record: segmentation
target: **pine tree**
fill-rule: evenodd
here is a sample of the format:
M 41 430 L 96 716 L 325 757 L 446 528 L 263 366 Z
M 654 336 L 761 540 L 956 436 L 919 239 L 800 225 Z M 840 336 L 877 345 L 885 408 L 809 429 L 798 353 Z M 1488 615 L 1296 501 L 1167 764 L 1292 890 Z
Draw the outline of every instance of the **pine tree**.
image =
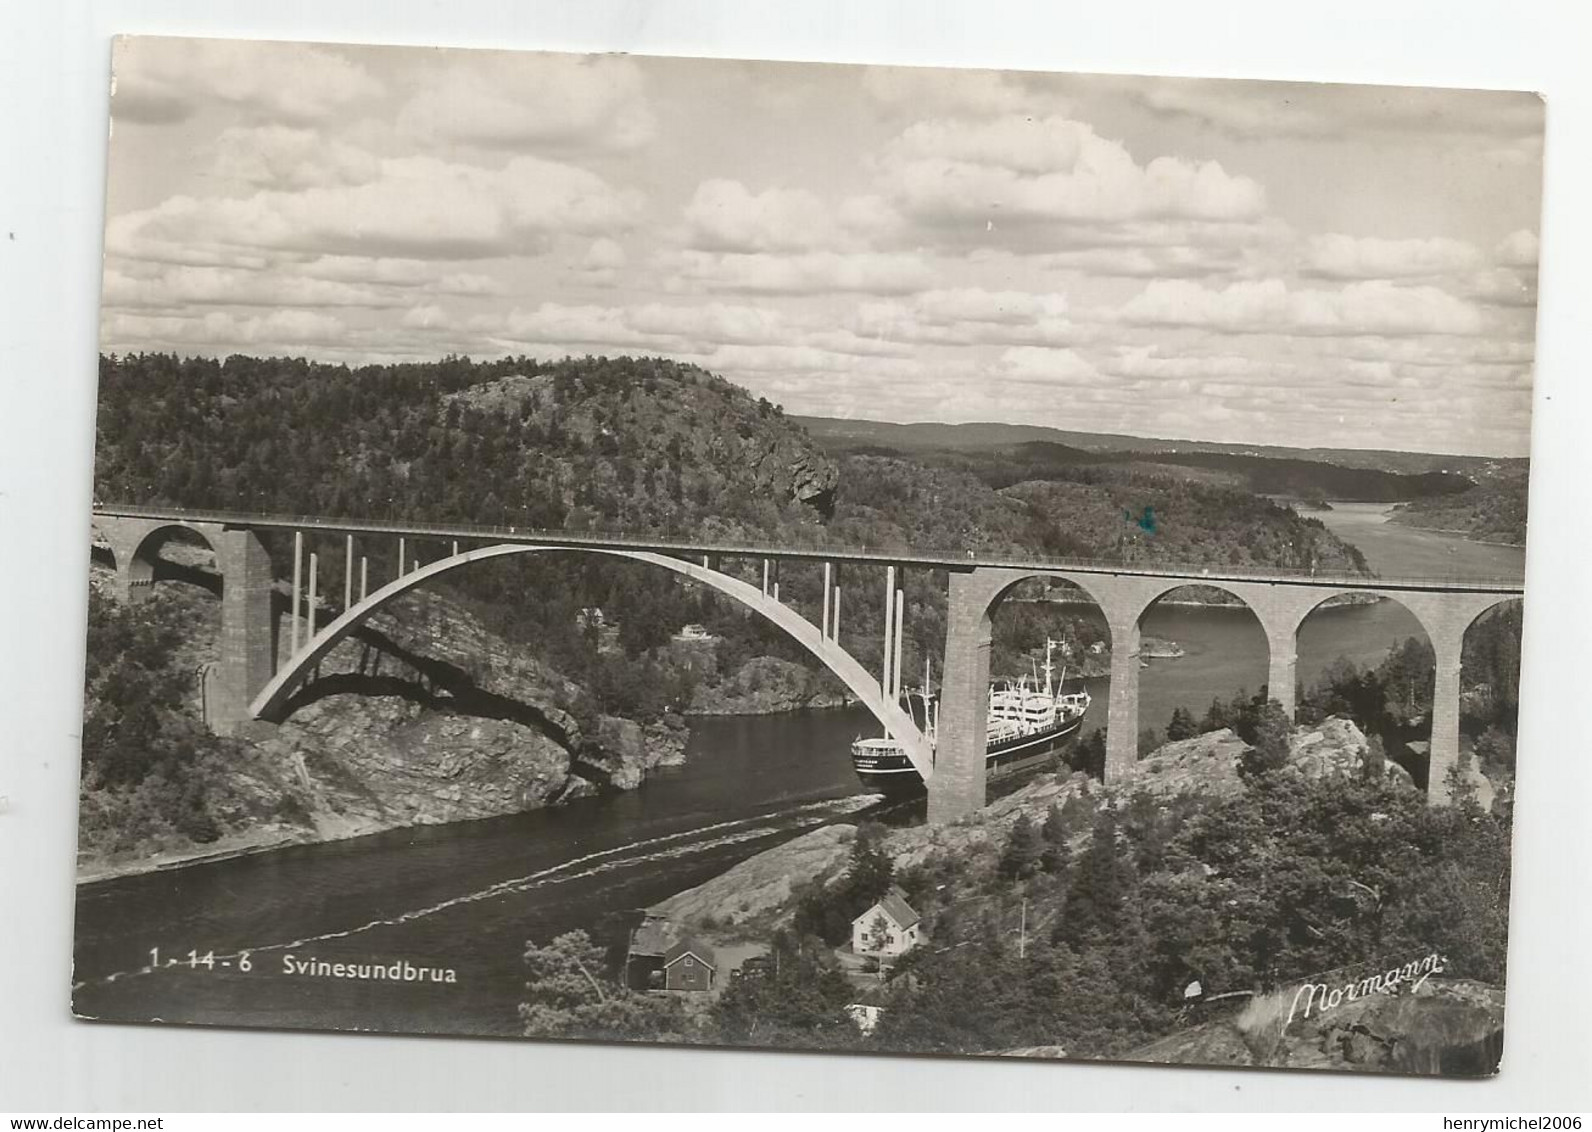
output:
M 846 904 L 852 916 L 882 898 L 894 882 L 893 860 L 883 845 L 884 829 L 875 823 L 865 823 L 858 828 L 852 847 L 850 862 L 845 879 Z
M 1251 749 L 1245 752 L 1240 761 L 1240 771 L 1245 777 L 1253 778 L 1272 773 L 1285 766 L 1289 758 L 1292 727 L 1289 719 L 1278 700 L 1269 700 L 1260 708 L 1254 725 Z
M 1109 934 L 1118 919 L 1124 894 L 1124 862 L 1120 859 L 1117 841 L 1117 821 L 1115 812 L 1108 805 L 1097 814 L 1090 842 L 1074 870 L 1067 901 L 1067 913 L 1058 930 L 1059 937 L 1074 947 L 1091 936 Z
M 1065 874 L 1070 863 L 1070 851 L 1067 840 L 1066 825 L 1062 810 L 1058 805 L 1052 804 L 1039 831 L 1043 845 L 1040 859 L 1040 867 L 1046 874 L 1059 875 Z
M 1227 707 L 1218 697 L 1214 697 L 1201 723 L 1200 728 L 1201 733 L 1209 733 L 1227 728 L 1231 725 Z
M 1020 815 L 1012 826 L 1000 856 L 998 868 L 1001 875 L 1009 880 L 1023 880 L 1038 871 L 1044 846 L 1037 831 L 1027 815 Z
M 1170 721 L 1166 729 L 1166 737 L 1168 741 L 1179 741 L 1191 738 L 1199 734 L 1201 730 L 1192 715 L 1186 707 L 1180 705 L 1175 708 Z

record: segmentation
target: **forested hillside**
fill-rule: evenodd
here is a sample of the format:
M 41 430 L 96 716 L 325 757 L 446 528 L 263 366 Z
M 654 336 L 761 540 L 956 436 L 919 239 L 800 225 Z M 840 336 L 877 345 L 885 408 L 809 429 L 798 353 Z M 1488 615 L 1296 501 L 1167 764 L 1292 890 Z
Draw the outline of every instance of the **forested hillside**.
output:
M 99 499 L 282 512 L 574 529 L 599 528 L 796 544 L 1065 556 L 1117 561 L 1364 570 L 1357 552 L 1314 521 L 1237 489 L 1138 470 L 1083 468 L 1068 482 L 1020 484 L 1002 491 L 971 469 L 926 465 L 908 457 L 853 454 L 834 461 L 776 406 L 695 367 L 650 358 L 470 361 L 349 368 L 283 358 L 180 359 L 166 354 L 102 358 L 96 489 Z M 644 675 L 629 669 L 686 622 L 711 620 L 737 658 L 766 655 L 804 663 L 801 650 L 761 623 L 715 616 L 715 604 L 658 581 L 646 567 L 592 560 L 575 572 L 565 563 L 526 558 L 469 571 L 446 583 L 510 636 L 617 695 Z M 907 663 L 914 673 L 943 643 L 943 583 L 918 570 L 908 576 Z M 882 587 L 847 580 L 846 619 L 859 635 L 849 646 L 868 664 L 877 660 Z M 620 625 L 624 657 L 599 659 L 595 641 L 575 623 L 579 610 L 596 605 Z M 792 568 L 782 580 L 782 598 L 816 615 L 822 588 L 816 568 Z M 391 547 L 371 544 L 373 577 L 393 568 Z M 321 547 L 323 569 L 340 572 L 340 546 Z M 290 548 L 280 539 L 272 549 L 285 576 Z M 729 564 L 751 576 L 755 563 Z
M 544 366 L 522 359 L 487 364 L 449 358 L 437 363 L 350 368 L 281 358 L 178 359 L 164 354 L 102 358 L 95 484 L 99 498 L 188 506 L 581 529 L 597 526 L 682 533 L 711 529 L 767 532 L 813 520 L 826 510 L 837 479 L 835 469 L 773 405 L 699 369 L 653 359 L 588 359 Z
M 1425 529 L 1459 532 L 1476 539 L 1521 545 L 1525 544 L 1528 503 L 1528 480 L 1521 475 L 1476 486 L 1461 494 L 1413 500 L 1394 509 L 1391 521 Z

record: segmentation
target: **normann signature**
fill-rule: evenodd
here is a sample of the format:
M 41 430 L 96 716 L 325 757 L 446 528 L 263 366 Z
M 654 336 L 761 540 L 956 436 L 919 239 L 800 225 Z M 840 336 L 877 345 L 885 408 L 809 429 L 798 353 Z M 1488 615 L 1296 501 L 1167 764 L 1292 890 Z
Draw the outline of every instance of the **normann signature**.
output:
M 1434 952 L 1424 957 L 1359 980 L 1336 985 L 1308 981 L 1300 985 L 1291 1005 L 1287 1021 L 1291 1023 L 1303 999 L 1302 1018 L 1310 1018 L 1312 1011 L 1323 1013 L 1339 1006 L 1345 1001 L 1352 1001 L 1371 994 L 1397 994 L 1407 986 L 1410 992 L 1417 990 L 1431 975 L 1443 973 L 1446 958 Z

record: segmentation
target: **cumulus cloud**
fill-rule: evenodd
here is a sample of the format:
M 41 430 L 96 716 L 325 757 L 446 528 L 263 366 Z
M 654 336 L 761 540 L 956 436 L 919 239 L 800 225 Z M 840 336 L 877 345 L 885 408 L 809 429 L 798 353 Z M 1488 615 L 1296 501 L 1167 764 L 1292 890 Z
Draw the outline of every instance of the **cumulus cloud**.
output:
M 1068 315 L 1068 302 L 1063 294 L 958 288 L 929 290 L 907 301 L 877 301 L 860 304 L 847 325 L 860 336 L 885 341 L 942 345 L 999 345 L 1006 344 L 1061 345 L 1075 344 L 1091 336 L 1091 329 L 1075 325 Z
M 458 295 L 487 295 L 498 291 L 498 285 L 490 276 L 477 272 L 450 269 L 449 263 L 430 260 L 374 256 L 328 255 L 308 257 L 286 254 L 278 257 L 275 263 L 281 270 L 315 279 L 325 279 L 402 288 L 424 287 L 433 292 Z
M 843 253 L 820 251 L 782 255 L 769 253 L 716 253 L 687 249 L 663 260 L 662 268 L 678 290 L 798 295 L 843 292 L 879 294 L 905 294 L 927 289 L 935 278 L 923 258 L 911 253 Z
M 430 157 L 384 158 L 378 177 L 360 185 L 319 186 L 300 191 L 264 190 L 242 198 L 172 196 L 153 208 L 122 214 L 107 223 L 107 251 L 127 257 L 161 259 L 198 248 L 240 248 L 397 257 L 469 259 L 540 251 L 553 233 L 599 234 L 629 227 L 639 208 L 639 193 L 616 190 L 593 173 L 566 164 L 518 156 L 499 169 L 449 163 Z
M 1021 76 L 1010 73 L 932 68 L 869 66 L 863 69 L 863 88 L 872 100 L 882 108 L 914 115 L 937 114 L 964 116 L 1013 114 L 1033 110 L 1037 94 L 1024 86 Z
M 424 74 L 421 87 L 397 115 L 399 129 L 424 141 L 472 144 L 489 148 L 630 149 L 650 140 L 657 125 L 647 102 L 642 71 L 633 60 L 617 56 L 452 51 L 444 53 L 442 64 Z
M 1229 274 L 1243 269 L 1248 262 L 1250 250 L 1239 243 L 1214 243 L 1206 245 L 1191 244 L 1118 246 L 1078 248 L 1046 253 L 1039 260 L 1044 266 L 1096 276 L 1139 278 L 1159 277 L 1170 278 Z
M 1057 117 L 1034 118 L 1008 117 L 988 123 L 945 119 L 920 122 L 907 129 L 880 155 L 881 176 L 888 197 L 905 215 L 924 223 L 950 225 L 1052 222 L 1109 224 L 1148 219 L 1243 221 L 1258 219 L 1265 211 L 1265 192 L 1252 178 L 1227 173 L 1219 163 L 1160 156 L 1141 166 L 1121 143 L 1099 137 L 1089 125 Z
M 162 265 L 140 277 L 112 268 L 105 272 L 102 301 L 108 308 L 163 308 L 178 309 L 197 306 L 394 307 L 407 303 L 397 291 L 295 275 L 285 272 L 262 272 L 235 269 L 178 265 Z
M 339 344 L 347 337 L 347 324 L 338 317 L 320 312 L 292 309 L 253 315 L 216 310 L 199 316 L 150 315 L 117 311 L 108 312 L 102 319 L 102 340 L 110 346 L 137 343 L 143 348 L 223 348 L 227 350 L 267 349 L 300 355 L 306 347 Z
M 714 179 L 700 183 L 684 211 L 689 246 L 702 250 L 739 253 L 789 252 L 817 249 L 835 249 L 854 241 L 852 234 L 847 232 L 837 211 L 814 193 L 804 189 L 769 188 L 755 194 L 738 180 Z
M 373 180 L 380 174 L 381 161 L 367 151 L 329 137 L 317 130 L 272 124 L 264 126 L 231 126 L 222 131 L 216 141 L 215 174 L 219 177 L 261 187 L 295 189 L 331 185 L 357 185 Z
M 1221 378 L 1250 380 L 1259 379 L 1281 380 L 1294 376 L 1299 368 L 1291 362 L 1278 359 L 1265 359 L 1231 353 L 1203 355 L 1181 353 L 1169 354 L 1152 345 L 1121 346 L 1109 352 L 1100 364 L 1102 369 L 1117 376 L 1159 381 Z
M 1002 352 L 997 373 L 1002 379 L 1034 385 L 1059 387 L 1097 384 L 1107 380 L 1097 367 L 1072 349 L 1035 346 L 1013 346 Z
M 117 137 L 102 324 L 106 348 L 302 354 L 343 361 L 499 354 L 649 353 L 704 365 L 797 411 L 945 420 L 1007 419 L 1102 430 L 1222 439 L 1520 449 L 1529 405 L 1537 244 L 1531 215 L 1526 197 L 1483 215 L 1472 193 L 1435 212 L 1391 178 L 1367 178 L 1340 202 L 1341 233 L 1312 229 L 1298 174 L 1280 171 L 1314 139 L 1329 142 L 1347 177 L 1396 145 L 1441 147 L 1444 174 L 1477 177 L 1500 193 L 1535 191 L 1541 114 L 1534 100 L 1464 93 L 901 69 L 823 70 L 631 59 L 154 41 L 120 48 L 116 115 L 147 125 Z M 667 135 L 670 166 L 644 150 Z
M 1482 329 L 1482 318 L 1474 306 L 1441 289 L 1429 285 L 1402 287 L 1380 280 L 1352 283 L 1339 290 L 1293 290 L 1282 279 L 1240 282 L 1216 290 L 1183 280 L 1156 280 L 1121 307 L 1116 316 L 1129 324 L 1196 327 L 1226 333 L 1256 333 L 1279 332 L 1310 335 L 1377 334 L 1383 335 L 1476 334 Z
M 1307 274 L 1336 279 L 1395 279 L 1407 277 L 1435 276 L 1476 269 L 1484 262 L 1481 252 L 1471 243 L 1446 237 L 1393 239 L 1327 234 L 1309 238 L 1304 251 L 1304 269 Z
M 114 64 L 115 83 L 111 108 L 113 118 L 150 123 L 168 123 L 184 120 L 204 107 L 218 104 L 233 107 L 261 120 L 300 123 L 321 121 L 380 95 L 384 88 L 367 70 L 333 49 L 302 44 L 173 38 L 137 36 L 117 39 Z
M 1370 131 L 1420 134 L 1425 139 L 1472 135 L 1482 139 L 1540 137 L 1543 126 L 1542 100 L 1531 93 L 1427 88 L 1141 77 L 1111 80 L 1117 89 L 1150 110 L 1175 118 L 1195 121 L 1247 138 L 1274 136 L 1333 139 Z

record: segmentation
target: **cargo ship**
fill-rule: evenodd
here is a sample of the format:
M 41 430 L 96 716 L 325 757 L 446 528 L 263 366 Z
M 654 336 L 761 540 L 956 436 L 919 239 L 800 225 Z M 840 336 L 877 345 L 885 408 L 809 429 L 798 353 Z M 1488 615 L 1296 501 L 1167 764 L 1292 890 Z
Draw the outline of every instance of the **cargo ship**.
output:
M 986 742 L 986 775 L 991 781 L 1047 762 L 1078 731 L 1092 698 L 1084 688 L 1065 692 L 1065 667 L 1057 681 L 1052 660 L 1055 642 L 1047 638 L 1044 665 L 1030 677 L 993 682 L 989 688 Z M 903 793 L 923 788 L 923 780 L 899 742 L 889 736 L 855 739 L 851 749 L 854 770 L 865 788 L 886 793 Z M 940 704 L 930 685 L 930 673 L 925 672 L 924 686 L 903 696 L 902 705 L 925 736 L 932 751 L 936 745 Z

